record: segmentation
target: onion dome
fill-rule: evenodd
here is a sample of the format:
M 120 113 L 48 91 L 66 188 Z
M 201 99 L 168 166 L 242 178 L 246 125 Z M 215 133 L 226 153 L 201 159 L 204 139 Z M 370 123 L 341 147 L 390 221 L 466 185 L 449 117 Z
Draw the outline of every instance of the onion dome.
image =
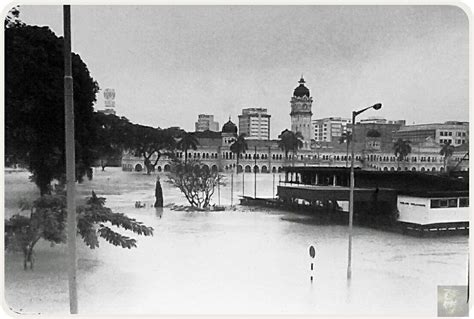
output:
M 223 125 L 222 129 L 222 133 L 228 133 L 237 134 L 237 126 L 229 119 L 229 121 Z
M 300 83 L 300 84 L 296 89 L 295 87 L 294 94 L 292 94 L 296 97 L 301 97 L 305 96 L 310 97 L 310 92 L 308 88 L 304 85 L 305 82 L 303 77 L 302 76 L 298 83 Z

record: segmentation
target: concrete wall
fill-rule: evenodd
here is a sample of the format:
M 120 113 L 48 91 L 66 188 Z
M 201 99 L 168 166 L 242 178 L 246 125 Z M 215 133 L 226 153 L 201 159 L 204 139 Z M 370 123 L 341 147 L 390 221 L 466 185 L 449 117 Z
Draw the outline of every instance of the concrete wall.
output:
M 397 204 L 399 212 L 399 216 L 398 220 L 404 222 L 420 224 L 429 224 L 429 218 L 428 214 L 429 204 L 429 199 L 425 198 L 414 197 L 408 196 L 399 195 L 397 200 Z

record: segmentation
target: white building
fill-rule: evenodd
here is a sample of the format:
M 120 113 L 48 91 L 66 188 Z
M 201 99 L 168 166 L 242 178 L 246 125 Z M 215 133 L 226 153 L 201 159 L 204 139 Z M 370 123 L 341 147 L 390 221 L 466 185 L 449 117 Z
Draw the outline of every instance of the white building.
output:
M 106 88 L 103 93 L 104 97 L 104 108 L 103 110 L 99 110 L 97 111 L 108 115 L 116 115 L 115 106 L 115 90 L 110 88 Z
M 271 115 L 267 114 L 267 108 L 247 108 L 242 110 L 242 114 L 239 117 L 239 134 L 245 134 L 247 139 L 270 140 L 270 119 Z
M 195 131 L 200 132 L 208 130 L 216 132 L 220 131 L 219 130 L 219 123 L 215 121 L 214 120 L 214 115 L 200 114 L 198 116 L 198 120 L 195 124 Z
M 338 141 L 342 134 L 347 131 L 347 125 L 351 120 L 347 118 L 335 117 L 328 117 L 330 118 L 317 119 L 312 121 L 312 125 L 314 130 L 314 138 L 316 142 L 326 141 L 324 142 Z

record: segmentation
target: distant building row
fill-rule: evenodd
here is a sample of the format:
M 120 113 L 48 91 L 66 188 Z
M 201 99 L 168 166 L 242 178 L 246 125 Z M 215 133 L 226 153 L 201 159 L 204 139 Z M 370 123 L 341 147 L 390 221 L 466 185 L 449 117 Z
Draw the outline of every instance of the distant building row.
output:
M 222 131 L 214 131 L 210 129 L 198 130 L 194 133 L 199 143 L 197 150 L 188 151 L 188 158 L 199 160 L 202 164 L 219 171 L 276 172 L 289 165 L 300 166 L 347 166 L 351 159 L 346 143 L 341 142 L 340 138 L 344 132 L 352 131 L 355 137 L 353 141 L 355 152 L 355 165 L 364 169 L 385 171 L 402 170 L 433 172 L 441 172 L 448 166 L 461 170 L 468 170 L 468 165 L 469 122 L 451 122 L 416 125 L 405 125 L 405 121 L 388 121 L 378 118 L 371 118 L 358 122 L 353 129 L 348 119 L 338 118 L 330 118 L 312 121 L 312 97 L 302 77 L 290 100 L 291 131 L 300 132 L 303 138 L 303 144 L 296 154 L 289 153 L 287 158 L 276 139 L 270 139 L 270 117 L 266 109 L 260 108 L 245 109 L 239 117 L 239 128 L 230 120 L 222 127 Z M 232 153 L 230 147 L 239 133 L 246 133 L 249 148 L 247 152 L 240 155 L 239 164 L 236 163 L 236 154 Z M 402 161 L 398 161 L 394 153 L 394 144 L 399 138 L 410 141 L 411 151 Z M 142 160 L 125 153 L 121 163 L 124 170 L 143 170 Z M 440 150 L 444 143 L 451 143 L 454 147 L 454 152 L 446 164 Z M 157 170 L 166 170 L 169 166 L 167 158 L 161 157 Z M 198 119 L 203 123 L 215 123 L 212 117 L 203 115 Z M 184 158 L 183 152 L 177 151 L 175 155 L 179 158 Z

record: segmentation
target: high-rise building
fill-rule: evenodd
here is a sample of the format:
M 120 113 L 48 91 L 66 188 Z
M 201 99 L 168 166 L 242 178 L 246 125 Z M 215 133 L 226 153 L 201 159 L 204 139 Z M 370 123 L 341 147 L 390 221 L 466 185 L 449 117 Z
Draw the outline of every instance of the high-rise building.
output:
M 346 132 L 347 128 L 347 124 L 350 123 L 350 119 L 346 118 L 336 117 L 328 117 L 330 118 L 317 119 L 312 121 L 314 132 L 314 137 L 315 141 L 320 142 L 324 141 L 325 142 L 330 142 L 334 140 L 338 141 L 342 134 Z
M 195 124 L 195 131 L 200 132 L 208 130 L 211 131 L 218 132 L 219 130 L 219 123 L 215 121 L 214 120 L 214 115 L 200 114 L 198 116 L 198 120 Z
M 115 90 L 110 88 L 106 88 L 103 93 L 104 97 L 104 107 L 106 107 L 102 110 L 97 111 L 108 115 L 110 114 L 115 115 L 116 111 L 114 110 L 115 106 Z
M 313 137 L 313 127 L 311 122 L 312 110 L 312 104 L 313 100 L 311 96 L 308 88 L 304 86 L 305 81 L 302 77 L 299 81 L 300 85 L 295 89 L 292 97 L 290 101 L 291 105 L 291 111 L 290 115 L 291 119 L 291 131 L 296 132 L 300 132 L 303 137 L 303 150 L 309 150 L 311 146 L 311 140 Z
M 242 110 L 242 114 L 239 117 L 239 133 L 242 134 L 242 133 L 246 134 L 246 139 L 270 140 L 270 119 L 271 115 L 267 114 L 267 108 L 247 108 Z

